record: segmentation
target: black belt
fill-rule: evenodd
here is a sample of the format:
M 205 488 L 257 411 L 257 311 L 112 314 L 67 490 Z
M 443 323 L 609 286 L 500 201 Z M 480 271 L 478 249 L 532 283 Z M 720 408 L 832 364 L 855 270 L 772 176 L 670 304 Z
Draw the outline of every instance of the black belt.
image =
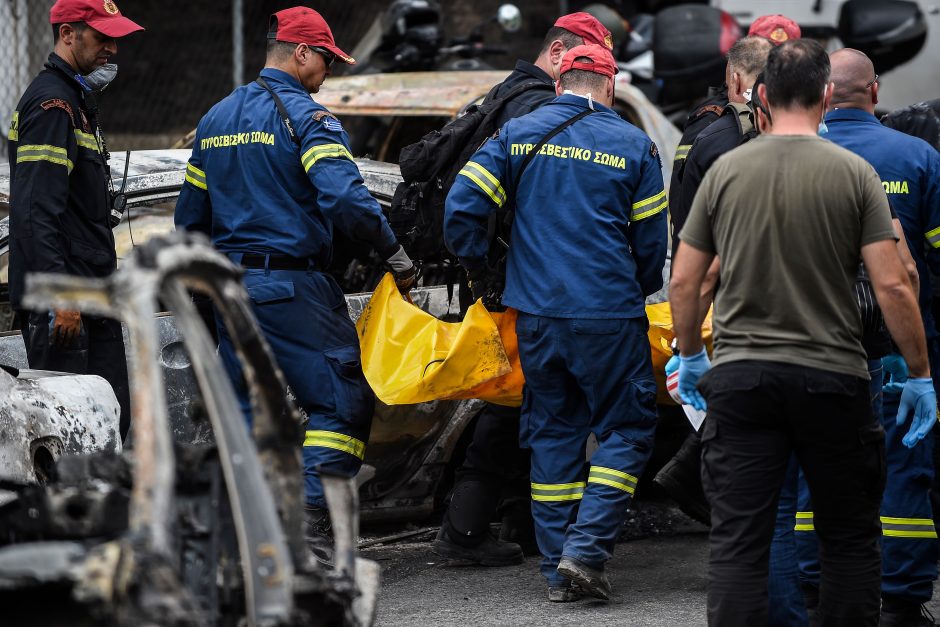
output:
M 242 255 L 241 262 L 242 267 L 253 269 L 288 270 L 315 270 L 317 265 L 314 260 L 307 258 L 296 258 L 291 256 L 274 254 L 263 254 L 247 253 Z

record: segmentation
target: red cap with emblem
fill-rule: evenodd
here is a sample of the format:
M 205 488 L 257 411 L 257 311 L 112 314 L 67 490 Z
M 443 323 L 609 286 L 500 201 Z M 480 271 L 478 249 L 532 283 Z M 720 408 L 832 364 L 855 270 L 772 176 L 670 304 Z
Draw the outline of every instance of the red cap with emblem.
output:
M 798 24 L 789 18 L 778 14 L 773 15 L 765 15 L 758 18 L 753 22 L 748 32 L 748 36 L 760 36 L 771 40 L 776 46 L 789 40 L 801 38 L 801 30 Z
M 316 11 L 307 7 L 297 6 L 277 12 L 270 17 L 268 38 L 287 43 L 305 44 L 311 47 L 318 47 L 323 48 L 334 54 L 337 59 L 349 64 L 356 64 L 355 60 L 336 46 L 331 30 L 322 16 Z
M 50 23 L 54 25 L 75 22 L 82 22 L 110 38 L 119 38 L 140 30 L 145 30 L 140 25 L 123 16 L 113 0 L 57 0 L 50 10 Z
M 593 16 L 584 12 L 579 12 L 560 16 L 553 26 L 562 28 L 570 32 L 583 38 L 585 44 L 594 44 L 605 47 L 609 50 L 613 50 L 613 40 L 610 31 Z
M 567 51 L 563 57 L 560 69 L 560 76 L 571 70 L 582 70 L 613 77 L 618 71 L 615 61 L 611 53 L 607 48 L 594 44 L 585 44 L 573 48 Z M 586 58 L 590 61 L 578 61 L 579 58 Z

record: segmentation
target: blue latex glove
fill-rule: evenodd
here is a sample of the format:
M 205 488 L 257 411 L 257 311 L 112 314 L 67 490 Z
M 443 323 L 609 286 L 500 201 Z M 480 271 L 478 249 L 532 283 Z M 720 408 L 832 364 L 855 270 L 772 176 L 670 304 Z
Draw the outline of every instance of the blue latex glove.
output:
M 706 402 L 696 387 L 699 380 L 711 367 L 706 351 L 704 347 L 701 352 L 691 357 L 680 356 L 678 391 L 685 403 L 701 411 L 706 411 Z
M 883 391 L 887 393 L 899 394 L 903 392 L 904 384 L 909 379 L 909 373 L 906 363 L 901 355 L 897 354 L 891 354 L 882 358 L 882 362 L 884 370 L 889 376 L 889 381 L 883 385 Z
M 679 369 L 680 359 L 678 355 L 673 355 L 668 361 L 665 366 L 665 374 L 667 378 Z
M 904 384 L 896 421 L 897 425 L 902 425 L 907 421 L 908 415 L 912 415 L 912 422 L 909 431 L 902 439 L 903 444 L 911 449 L 929 433 L 937 419 L 937 400 L 931 377 L 925 378 L 911 378 Z

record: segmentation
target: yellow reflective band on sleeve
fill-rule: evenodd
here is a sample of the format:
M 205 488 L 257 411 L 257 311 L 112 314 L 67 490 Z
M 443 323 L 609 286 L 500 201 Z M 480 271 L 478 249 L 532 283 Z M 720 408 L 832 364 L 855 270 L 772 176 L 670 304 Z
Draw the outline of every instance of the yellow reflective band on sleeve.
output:
M 207 182 L 205 173 L 191 164 L 187 164 L 185 180 L 194 186 L 203 190 L 207 190 Z
M 506 200 L 506 194 L 499 180 L 482 166 L 469 160 L 459 174 L 468 178 L 472 181 L 490 197 L 498 207 L 502 207 Z
M 18 141 L 18 134 L 19 114 L 18 110 L 13 112 L 7 140 L 12 141 Z
M 306 431 L 304 447 L 321 447 L 339 450 L 354 456 L 362 460 L 365 452 L 365 444 L 361 441 L 353 437 L 343 434 L 329 431 L 317 430 Z
M 309 172 L 310 168 L 319 160 L 325 158 L 346 158 L 353 162 L 353 158 L 347 149 L 341 144 L 322 144 L 324 145 L 313 146 L 302 155 L 301 160 L 305 172 Z
M 588 479 L 588 483 L 592 483 L 606 485 L 621 490 L 630 494 L 634 493 L 637 483 L 637 477 L 624 472 L 609 468 L 595 466 L 591 466 Z
M 571 483 L 551 484 L 531 483 L 531 498 L 536 501 L 547 502 L 581 500 L 586 483 L 582 482 L 573 482 Z
M 813 515 L 813 512 L 796 512 L 796 523 L 794 529 L 796 531 L 800 531 L 804 532 L 815 531 Z
M 75 129 L 74 133 L 79 147 L 88 149 L 96 152 L 100 152 L 95 136 L 92 134 Z
M 940 226 L 926 233 L 925 236 L 930 246 L 934 248 L 940 248 Z
M 668 206 L 665 189 L 656 195 L 633 204 L 630 216 L 630 221 L 638 221 L 652 216 L 662 211 Z
M 693 145 L 689 144 L 687 145 L 679 145 L 676 150 L 674 161 L 680 161 L 686 159 L 690 150 Z
M 938 536 L 932 519 L 922 519 L 906 518 L 886 517 L 882 516 L 881 519 L 883 536 L 890 537 L 922 538 L 929 539 L 936 539 Z
M 68 159 L 68 154 L 66 149 L 50 145 L 22 145 L 17 148 L 17 154 L 16 163 L 46 161 L 59 165 L 66 166 L 69 173 L 73 170 L 73 162 Z

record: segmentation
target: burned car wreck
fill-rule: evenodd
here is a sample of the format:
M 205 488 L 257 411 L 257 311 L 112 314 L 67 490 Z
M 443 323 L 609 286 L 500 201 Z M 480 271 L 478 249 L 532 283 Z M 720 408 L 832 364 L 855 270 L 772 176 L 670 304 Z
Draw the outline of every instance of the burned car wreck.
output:
M 240 282 L 241 271 L 217 253 L 201 237 L 178 235 L 155 239 L 140 248 L 106 281 L 55 275 L 30 276 L 27 286 L 27 307 L 69 307 L 121 319 L 128 331 L 133 412 L 134 445 L 131 453 L 121 453 L 118 447 L 77 456 L 65 455 L 48 468 L 48 476 L 23 480 L 5 479 L 2 487 L 14 495 L 0 509 L 0 593 L 5 625 L 239 625 L 371 625 L 378 583 L 378 566 L 355 556 L 358 533 L 358 495 L 352 478 L 323 477 L 337 545 L 334 566 L 328 570 L 311 559 L 302 537 L 302 494 L 300 464 L 301 417 L 289 399 L 284 380 L 254 320 L 247 294 Z M 160 299 L 172 308 L 198 383 L 203 417 L 211 424 L 212 444 L 173 443 L 165 386 L 157 360 L 158 336 L 153 314 Z M 251 435 L 245 427 L 231 383 L 220 366 L 211 337 L 191 302 L 190 291 L 211 297 L 234 339 L 251 393 L 254 423 Z

